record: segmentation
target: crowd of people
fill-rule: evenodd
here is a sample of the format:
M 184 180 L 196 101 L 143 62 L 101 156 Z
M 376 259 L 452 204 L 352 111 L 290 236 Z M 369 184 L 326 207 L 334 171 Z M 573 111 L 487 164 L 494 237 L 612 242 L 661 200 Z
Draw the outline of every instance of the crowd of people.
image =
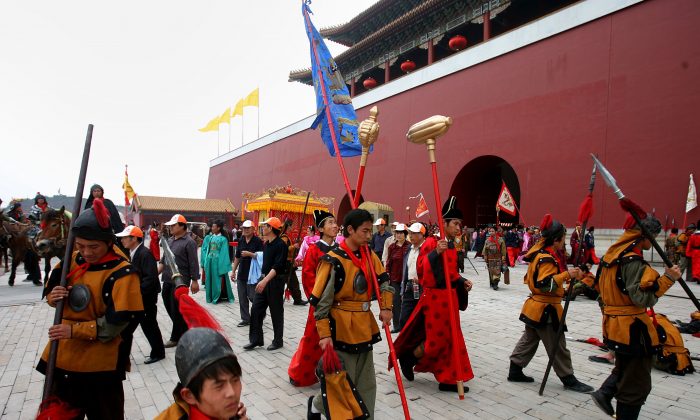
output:
M 525 328 L 510 357 L 507 379 L 513 382 L 534 382 L 524 372 L 541 341 L 550 355 L 557 346 L 553 368 L 566 390 L 591 394 L 595 403 L 608 414 L 617 413 L 618 418 L 635 418 L 651 389 L 650 369 L 663 353 L 665 366 L 675 374 L 694 371 L 680 338 L 674 340 L 674 350 L 660 352 L 664 339 L 657 331 L 657 315 L 646 313 L 688 267 L 692 280 L 700 283 L 700 235 L 692 223 L 680 235 L 674 229 L 666 241 L 666 250 L 676 265 L 660 276 L 644 261 L 642 252 L 652 246 L 634 222 L 627 221 L 624 233 L 599 260 L 595 252 L 593 226 L 584 233 L 577 223 L 570 240 L 571 255 L 566 254 L 566 228 L 548 216 L 539 227 L 487 225 L 472 232 L 462 225 L 463 217 L 453 196 L 442 207 L 444 238 L 439 237 L 439 227 L 414 221 L 391 223 L 360 209 L 348 212 L 340 226 L 333 213 L 317 210 L 303 240 L 292 241 L 288 234 L 291 224 L 273 216 L 256 226 L 250 219 L 227 230 L 223 220 L 212 220 L 199 248 L 183 215 L 175 213 L 162 230 L 155 223 L 148 229 L 122 223 L 100 185 L 93 185 L 87 205 L 71 226 L 76 238 L 67 287 L 59 285 L 62 261 L 51 273 L 42 291 L 50 307 L 65 299 L 63 323 L 49 327 L 49 341 L 59 341 L 59 354 L 51 392 L 90 418 L 123 418 L 124 397 L 122 383 L 128 370 L 134 330 L 140 326 L 152 349 L 144 364 L 155 363 L 165 358 L 166 348 L 176 347 L 175 357 L 179 383 L 174 392 L 175 403 L 158 418 L 245 418 L 246 408 L 241 401 L 243 368 L 223 335 L 205 328 L 187 328 L 175 290 L 183 284 L 193 295 L 204 289 L 207 304 L 239 302 L 240 327 L 249 327 L 249 341 L 242 349 L 249 352 L 265 345 L 263 322 L 269 309 L 274 335 L 267 349 L 272 352 L 284 346 L 284 312 L 285 288 L 294 305 L 310 305 L 304 333 L 287 369 L 290 383 L 302 388 L 325 380 L 317 369 L 319 361 L 333 350 L 339 357 L 362 413 L 371 419 L 377 394 L 372 346 L 382 339 L 372 311 L 372 301 L 378 297 L 380 323 L 396 335 L 394 346 L 397 366 L 390 357 L 387 364 L 412 382 L 416 372 L 432 373 L 441 392 L 469 392 L 466 383 L 474 377 L 461 328 L 449 324 L 458 311 L 467 310 L 472 282 L 461 276 L 469 249 L 486 260 L 491 288 L 497 290 L 502 275 L 509 284 L 508 270 L 518 264 L 528 264 L 525 282 L 530 291 L 519 316 Z M 606 360 L 616 366 L 598 390 L 577 380 L 564 336 L 557 336 L 566 286 L 578 282 L 593 290 L 602 307 L 604 341 L 612 353 Z M 338 417 L 340 404 L 334 404 L 327 391 L 308 398 L 307 418 Z M 25 223 L 51 208 L 39 193 L 28 217 L 15 202 L 8 209 L 9 223 Z M 164 341 L 157 319 L 158 295 L 173 323 L 168 340 Z M 641 221 L 656 236 L 662 231 L 660 223 L 651 215 Z M 46 373 L 49 349 L 48 344 L 36 368 Z M 159 243 L 161 233 L 166 236 L 168 260 Z M 597 276 L 589 272 L 592 265 L 599 265 Z M 583 261 L 575 260 L 583 246 Z M 675 336 L 669 323 L 667 336 Z M 295 273 L 301 267 L 301 283 Z

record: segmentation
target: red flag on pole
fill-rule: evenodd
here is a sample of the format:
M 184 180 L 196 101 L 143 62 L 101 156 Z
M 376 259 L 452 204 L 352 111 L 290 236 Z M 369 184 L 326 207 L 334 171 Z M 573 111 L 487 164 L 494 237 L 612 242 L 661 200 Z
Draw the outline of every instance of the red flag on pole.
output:
M 419 203 L 417 207 L 416 208 L 415 214 L 416 218 L 419 218 L 429 213 L 428 207 L 423 195 L 419 193 Z
M 497 207 L 504 211 L 512 216 L 516 216 L 516 205 L 512 195 L 504 182 L 503 181 L 501 190 L 497 202 Z

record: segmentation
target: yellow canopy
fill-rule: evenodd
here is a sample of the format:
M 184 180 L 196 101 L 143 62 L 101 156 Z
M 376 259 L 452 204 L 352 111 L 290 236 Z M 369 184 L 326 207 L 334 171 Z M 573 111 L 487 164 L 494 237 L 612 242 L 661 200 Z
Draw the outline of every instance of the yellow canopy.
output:
M 264 211 L 269 213 L 272 210 L 296 213 L 303 213 L 306 199 L 306 192 L 301 195 L 293 193 L 281 192 L 275 192 L 272 194 L 266 192 L 248 201 L 246 209 L 251 212 L 258 211 Z M 305 214 L 313 214 L 313 210 L 320 210 L 329 211 L 333 200 L 332 198 L 322 197 L 316 197 L 312 194 L 309 198 L 309 200 Z

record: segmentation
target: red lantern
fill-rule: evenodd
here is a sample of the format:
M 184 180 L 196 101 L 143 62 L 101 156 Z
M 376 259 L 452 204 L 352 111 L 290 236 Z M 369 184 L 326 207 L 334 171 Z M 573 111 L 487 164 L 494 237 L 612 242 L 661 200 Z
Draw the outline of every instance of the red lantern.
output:
M 448 44 L 450 49 L 454 51 L 458 51 L 463 49 L 466 48 L 467 44 L 467 38 L 461 35 L 455 35 L 450 39 Z
M 411 60 L 407 60 L 402 63 L 401 63 L 400 67 L 403 72 L 408 73 L 412 72 L 416 68 L 416 64 L 412 61 Z
M 363 86 L 367 89 L 371 89 L 377 86 L 377 83 L 375 79 L 371 77 L 367 77 L 363 82 Z

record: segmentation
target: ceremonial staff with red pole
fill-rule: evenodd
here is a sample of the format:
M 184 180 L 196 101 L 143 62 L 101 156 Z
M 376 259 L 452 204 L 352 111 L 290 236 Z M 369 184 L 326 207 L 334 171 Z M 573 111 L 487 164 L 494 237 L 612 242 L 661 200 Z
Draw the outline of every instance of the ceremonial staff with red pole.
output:
M 321 76 L 316 79 L 319 83 L 319 87 L 322 94 L 324 109 L 321 111 L 326 120 L 332 142 L 333 149 L 338 163 L 345 188 L 353 209 L 358 208 L 356 203 L 360 200 L 352 192 L 342 158 L 338 144 L 336 129 L 329 102 L 323 70 L 320 66 L 319 54 L 312 29 L 312 25 L 308 13 L 308 6 L 303 2 L 303 13 L 305 21 L 307 33 L 310 41 L 312 58 L 312 62 L 316 67 L 316 72 Z M 396 370 L 395 375 L 402 404 L 403 412 L 406 420 L 410 420 L 410 414 L 408 409 L 408 405 L 400 373 Z M 380 289 L 373 264 L 368 263 L 372 285 L 374 289 L 378 304 L 382 307 Z M 397 360 L 389 326 L 384 323 L 384 330 L 388 345 L 390 356 L 395 366 L 399 366 Z M 371 252 L 368 246 L 365 246 L 360 249 L 362 254 L 363 260 L 366 259 L 371 262 Z M 375 121 L 369 124 L 376 124 L 375 134 L 378 129 L 378 124 L 375 117 Z
M 581 205 L 579 211 L 578 220 L 582 225 L 582 232 L 586 232 L 586 227 L 592 215 L 593 206 L 592 193 L 595 185 L 596 175 L 596 165 L 594 163 L 589 184 L 588 193 Z M 559 342 L 564 333 L 565 323 L 566 318 L 570 302 L 573 296 L 574 284 L 572 280 L 569 285 L 566 296 L 561 318 L 559 322 L 555 343 Z M 554 346 L 549 359 L 539 391 L 539 395 L 542 396 L 550 373 L 559 350 L 560 346 Z M 584 247 L 580 246 L 574 258 L 574 265 L 576 266 L 581 263 L 584 253 Z
M 660 246 L 653 235 L 649 232 L 641 222 L 641 219 L 638 213 L 640 209 L 638 205 L 625 196 L 621 190 L 617 185 L 616 180 L 603 164 L 591 153 L 591 156 L 597 166 L 600 173 L 607 185 L 611 188 L 618 198 L 622 209 L 631 215 L 641 230 L 644 237 L 650 241 L 653 247 L 661 257 L 664 263 L 668 268 L 672 268 L 674 265 Z M 682 277 L 677 280 L 697 309 L 700 310 L 700 303 L 696 297 L 692 292 Z
M 362 151 L 356 189 L 355 188 L 354 208 L 359 207 L 365 169 L 370 148 L 377 140 L 379 132 L 379 125 L 377 121 L 378 111 L 378 107 L 374 106 L 370 110 L 370 115 L 367 120 L 363 121 L 360 127 L 359 134 L 360 141 L 362 145 Z
M 436 207 L 438 210 L 438 224 L 440 231 L 440 237 L 446 240 L 442 212 L 439 211 L 442 203 L 440 196 L 435 153 L 436 139 L 447 131 L 452 123 L 452 118 L 436 115 L 413 125 L 408 129 L 407 138 L 410 142 L 417 144 L 424 144 L 427 146 L 432 172 L 433 184 Z M 447 252 L 442 252 L 443 271 L 445 276 L 445 283 L 449 298 L 448 301 L 450 316 L 451 329 L 455 331 L 461 328 L 457 318 L 457 313 L 454 306 L 451 281 L 447 278 L 448 266 Z M 464 390 L 463 379 L 459 377 L 462 371 L 462 366 L 456 334 L 452 334 L 452 356 L 456 365 L 456 382 L 459 399 L 464 399 Z

